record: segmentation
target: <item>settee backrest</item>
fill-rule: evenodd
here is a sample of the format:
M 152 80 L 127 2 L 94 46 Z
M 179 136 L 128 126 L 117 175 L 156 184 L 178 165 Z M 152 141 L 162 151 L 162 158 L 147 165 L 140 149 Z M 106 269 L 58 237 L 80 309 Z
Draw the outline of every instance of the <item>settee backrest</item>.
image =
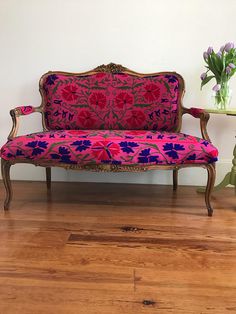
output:
M 83 73 L 49 72 L 43 75 L 40 81 L 40 90 L 43 102 L 44 120 L 45 128 L 49 130 L 70 129 L 111 129 L 148 130 L 177 131 L 181 117 L 180 113 L 182 97 L 184 89 L 184 82 L 182 77 L 178 74 L 174 72 L 166 72 L 150 74 L 140 74 L 127 69 L 119 65 L 111 64 L 105 66 L 101 66 L 91 71 Z

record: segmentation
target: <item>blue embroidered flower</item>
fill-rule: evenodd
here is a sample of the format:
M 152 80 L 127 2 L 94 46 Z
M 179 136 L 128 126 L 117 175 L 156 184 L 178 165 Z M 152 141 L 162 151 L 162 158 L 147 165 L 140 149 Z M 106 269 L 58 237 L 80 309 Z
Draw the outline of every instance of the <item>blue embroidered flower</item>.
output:
M 32 156 L 36 156 L 41 154 L 46 148 L 47 150 L 47 145 L 49 144 L 45 141 L 34 141 L 27 143 L 25 146 L 32 148 L 33 148 L 32 155 Z
M 169 100 L 165 98 L 162 98 L 161 101 L 161 103 L 165 103 L 169 102 Z
M 61 104 L 62 100 L 54 100 L 54 103 L 57 104 Z
M 46 80 L 46 84 L 49 85 L 54 85 L 56 79 L 57 81 L 58 77 L 58 76 L 54 74 L 50 75 L 49 75 Z
M 158 163 L 158 160 L 159 156 L 157 155 L 150 155 L 150 148 L 142 150 L 140 154 L 139 153 L 138 161 L 139 163 L 143 163 L 154 162 Z
M 120 142 L 119 144 L 121 148 L 122 151 L 128 153 L 128 154 L 130 153 L 134 153 L 134 152 L 133 148 L 136 147 L 140 146 L 137 143 L 133 142 Z
M 169 114 L 169 110 L 165 109 L 161 112 L 166 115 Z
M 163 139 L 164 137 L 164 135 L 163 134 L 159 134 L 157 137 L 157 139 Z
M 163 149 L 168 156 L 173 158 L 174 159 L 178 159 L 179 157 L 177 151 L 181 151 L 185 150 L 184 146 L 179 144 L 174 144 L 173 146 L 173 143 L 166 143 L 163 147 Z
M 24 153 L 23 155 L 22 150 L 17 149 L 16 154 L 16 156 L 24 156 Z
M 171 75 L 165 75 L 165 76 L 168 80 L 169 83 L 174 83 L 178 80 L 177 79 L 175 76 Z
M 74 114 L 70 114 L 69 112 L 69 116 L 68 119 L 70 122 L 73 118 L 74 116 Z
M 66 116 L 68 112 L 63 110 L 62 113 L 62 118 L 66 118 Z
M 213 157 L 209 158 L 208 162 L 211 163 L 213 163 L 217 161 L 219 159 L 216 157 Z
M 67 163 L 76 163 L 73 161 L 71 161 L 71 157 L 69 149 L 65 147 L 61 146 L 60 146 L 58 150 L 58 154 L 52 153 L 54 154 L 50 154 L 52 159 L 56 159 L 60 161 L 60 162 Z
M 133 139 L 135 137 L 131 136 L 127 136 L 126 134 L 125 138 L 128 139 Z
M 202 143 L 206 148 L 209 144 L 209 142 L 205 141 L 203 141 Z
M 76 151 L 80 151 L 80 152 L 85 150 L 89 148 L 91 145 L 91 141 L 89 140 L 79 140 L 81 141 L 76 141 L 71 144 L 71 146 L 77 146 Z
M 160 109 L 159 109 L 155 111 L 154 111 L 149 114 L 149 117 L 152 121 L 154 118 L 154 114 L 156 117 L 160 117 Z
M 193 154 L 188 156 L 187 160 L 196 160 L 196 154 L 195 153 Z
M 52 114 L 55 116 L 59 116 L 61 113 L 57 110 Z

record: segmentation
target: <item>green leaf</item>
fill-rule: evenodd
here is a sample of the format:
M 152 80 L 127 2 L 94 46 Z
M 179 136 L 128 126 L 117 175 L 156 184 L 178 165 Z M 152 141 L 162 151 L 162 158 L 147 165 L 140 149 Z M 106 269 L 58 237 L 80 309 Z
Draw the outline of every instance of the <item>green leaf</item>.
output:
M 135 107 L 146 107 L 150 106 L 150 104 L 134 104 Z
M 166 84 L 168 83 L 164 81 L 164 84 L 169 94 L 170 91 L 170 88 L 168 84 Z
M 211 79 L 215 77 L 216 76 L 210 75 L 212 76 L 207 76 L 201 83 L 201 90 L 203 86 L 208 83 Z
M 131 87 L 129 86 L 121 86 L 117 88 L 120 89 L 125 89 L 123 90 L 131 89 Z
M 223 67 L 222 61 L 220 57 L 218 55 L 214 54 L 212 56 L 212 62 L 217 70 L 219 74 L 220 75 L 222 71 Z
M 86 104 L 74 104 L 76 105 L 72 105 L 72 107 L 79 108 L 88 107 L 88 105 Z
M 93 86 L 92 85 L 91 89 L 101 90 L 105 90 L 106 88 L 105 87 Z
M 135 88 L 143 85 L 143 83 L 138 83 L 133 86 Z
M 214 75 L 215 75 L 217 82 L 221 81 L 220 80 L 221 73 L 219 73 L 214 63 L 213 57 L 211 56 L 209 56 L 208 59 L 209 68 Z

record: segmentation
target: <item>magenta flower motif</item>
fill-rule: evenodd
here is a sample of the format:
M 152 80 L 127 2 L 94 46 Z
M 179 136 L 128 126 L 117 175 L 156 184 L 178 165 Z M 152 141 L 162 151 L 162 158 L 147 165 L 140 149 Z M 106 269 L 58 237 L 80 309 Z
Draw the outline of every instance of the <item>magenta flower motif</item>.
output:
M 213 91 L 217 92 L 221 89 L 221 85 L 220 84 L 216 84 L 212 89 Z

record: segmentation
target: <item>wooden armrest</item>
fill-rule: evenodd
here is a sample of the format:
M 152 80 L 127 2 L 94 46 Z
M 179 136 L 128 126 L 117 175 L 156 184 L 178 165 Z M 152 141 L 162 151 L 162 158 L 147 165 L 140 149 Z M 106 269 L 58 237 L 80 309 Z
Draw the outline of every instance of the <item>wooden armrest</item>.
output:
M 195 118 L 199 118 L 200 120 L 200 126 L 201 130 L 202 138 L 210 142 L 212 142 L 211 141 L 207 132 L 207 124 L 210 117 L 209 113 L 203 109 L 199 108 L 193 108 L 195 107 L 189 108 L 182 107 L 182 115 L 185 114 L 189 114 Z
M 42 109 L 41 107 L 25 106 L 20 106 L 10 110 L 10 116 L 11 114 L 13 124 L 12 127 L 10 134 L 8 135 L 8 139 L 10 139 L 16 137 L 19 127 L 19 117 L 23 115 L 28 115 L 35 112 L 39 112 L 42 113 Z

